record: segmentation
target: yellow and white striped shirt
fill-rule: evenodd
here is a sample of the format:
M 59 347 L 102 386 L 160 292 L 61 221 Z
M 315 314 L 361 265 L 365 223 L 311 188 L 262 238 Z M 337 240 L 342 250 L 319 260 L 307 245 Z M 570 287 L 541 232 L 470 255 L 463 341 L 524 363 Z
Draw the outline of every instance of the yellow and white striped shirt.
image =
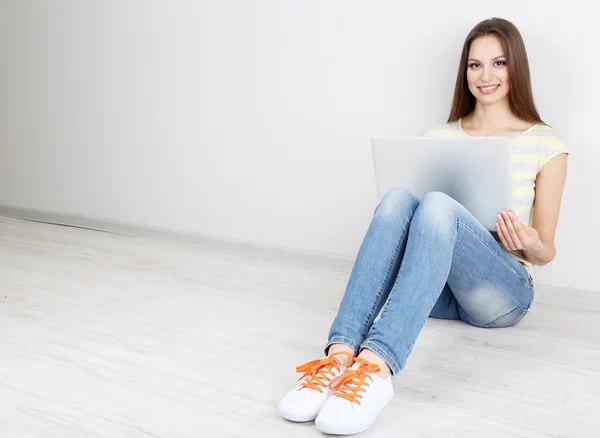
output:
M 515 187 L 515 199 L 516 213 L 519 220 L 526 225 L 531 226 L 533 217 L 533 210 L 535 198 L 535 189 L 537 175 L 548 162 L 557 155 L 570 152 L 567 146 L 556 134 L 553 128 L 539 122 L 517 136 L 511 138 L 511 143 L 513 155 L 513 167 Z M 470 136 L 463 130 L 460 119 L 455 122 L 445 124 L 425 132 L 424 136 Z M 511 255 L 524 264 L 533 278 L 533 265 L 525 259 L 523 251 L 508 251 Z M 496 233 L 493 232 L 495 239 L 502 245 Z

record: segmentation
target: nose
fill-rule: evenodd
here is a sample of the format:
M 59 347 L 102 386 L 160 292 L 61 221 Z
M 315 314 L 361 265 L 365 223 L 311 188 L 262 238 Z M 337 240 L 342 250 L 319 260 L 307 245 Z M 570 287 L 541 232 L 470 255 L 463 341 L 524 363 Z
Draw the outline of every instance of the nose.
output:
M 482 78 L 481 78 L 483 82 L 488 82 L 492 80 L 493 79 L 493 75 L 490 67 L 483 67 L 482 70 Z

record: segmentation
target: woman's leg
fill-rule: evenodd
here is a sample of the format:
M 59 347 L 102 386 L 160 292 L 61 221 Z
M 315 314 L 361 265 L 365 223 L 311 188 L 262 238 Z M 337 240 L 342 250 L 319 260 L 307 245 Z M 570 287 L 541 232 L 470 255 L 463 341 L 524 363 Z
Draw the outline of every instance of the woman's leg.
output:
M 533 287 L 525 269 L 498 245 L 491 234 L 460 204 L 443 193 L 433 192 L 427 194 L 416 210 L 412 219 L 404 256 L 394 285 L 380 317 L 372 326 L 364 342 L 355 366 L 339 377 L 339 385 L 333 395 L 325 403 L 316 420 L 319 430 L 329 433 L 355 433 L 369 427 L 394 394 L 391 378 L 380 371 L 388 366 L 395 375 L 402 369 L 425 322 L 430 314 L 445 318 L 460 318 L 479 327 L 503 327 L 517 323 L 526 313 L 533 299 Z
M 454 320 L 459 319 L 459 312 L 458 303 L 448 283 L 446 283 L 429 316 L 433 318 L 440 319 L 450 319 Z
M 443 193 L 433 192 L 426 195 L 413 217 L 404 259 L 397 279 L 380 319 L 373 325 L 362 348 L 371 350 L 384 360 L 395 375 L 403 368 L 421 329 L 437 303 L 442 290 L 451 290 L 456 298 L 458 316 L 471 324 L 490 327 L 499 323 L 494 321 L 510 312 L 521 313 L 518 309 L 527 309 L 533 298 L 533 292 L 524 268 L 500 247 L 493 237 L 462 205 Z M 447 304 L 452 304 L 453 300 L 446 294 Z
M 285 395 L 278 405 L 279 414 L 290 421 L 310 421 L 315 419 L 322 406 L 333 391 L 329 386 L 333 380 L 344 373 L 351 364 L 373 321 L 389 294 L 403 256 L 409 225 L 418 204 L 418 198 L 405 189 L 392 189 L 384 197 L 377 207 L 359 252 L 337 315 L 332 325 L 328 343 L 325 350 L 328 357 L 309 362 L 298 367 L 296 371 L 304 373 L 299 384 Z
M 534 288 L 533 281 L 526 268 L 508 254 L 491 238 L 485 244 L 479 241 L 471 239 L 461 243 L 459 251 L 455 251 L 455 255 L 448 278 L 448 284 L 457 303 L 458 315 L 460 319 L 474 326 L 485 328 L 498 328 L 512 326 L 519 322 L 528 312 L 534 297 Z M 485 257 L 486 263 L 471 264 L 481 253 L 487 253 Z M 492 269 L 495 264 L 497 269 Z M 485 245 L 485 251 L 481 246 Z
M 325 354 L 334 354 L 340 351 L 345 351 L 357 353 L 381 308 L 387 299 L 396 278 L 405 250 L 409 228 L 413 215 L 419 204 L 418 198 L 408 190 L 401 188 L 395 188 L 388 191 L 377 207 L 359 251 L 336 316 L 332 324 L 325 350 Z

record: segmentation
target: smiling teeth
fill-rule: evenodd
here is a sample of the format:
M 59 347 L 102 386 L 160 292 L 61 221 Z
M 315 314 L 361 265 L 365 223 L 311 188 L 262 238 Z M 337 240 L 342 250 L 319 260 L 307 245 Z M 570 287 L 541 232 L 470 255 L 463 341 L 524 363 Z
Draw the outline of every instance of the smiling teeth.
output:
M 486 90 L 490 90 L 497 87 L 499 85 L 495 85 L 491 86 L 484 86 L 480 87 L 481 89 Z

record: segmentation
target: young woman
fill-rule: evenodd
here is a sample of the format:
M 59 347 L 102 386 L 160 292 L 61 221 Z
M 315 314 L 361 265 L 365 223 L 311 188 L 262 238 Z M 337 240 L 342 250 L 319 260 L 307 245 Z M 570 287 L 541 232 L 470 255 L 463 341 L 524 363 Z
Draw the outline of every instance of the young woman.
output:
M 392 375 L 397 375 L 402 369 L 427 318 L 459 319 L 476 327 L 495 328 L 513 326 L 528 313 L 534 297 L 533 265 L 545 265 L 555 258 L 554 240 L 567 168 L 567 147 L 541 119 L 534 104 L 526 49 L 518 29 L 508 20 L 493 18 L 477 24 L 466 38 L 461 57 L 451 112 L 447 123 L 424 134 L 435 136 L 505 136 L 511 138 L 514 166 L 516 211 L 499 211 L 496 232 L 490 233 L 461 205 L 443 193 L 431 192 L 419 200 L 409 190 L 398 188 L 390 190 L 377 207 L 359 252 L 325 347 L 326 357 L 298 367 L 297 371 L 303 373 L 300 384 L 285 395 L 278 407 L 279 414 L 290 421 L 314 421 L 321 432 L 333 434 L 354 434 L 369 428 L 393 396 Z

